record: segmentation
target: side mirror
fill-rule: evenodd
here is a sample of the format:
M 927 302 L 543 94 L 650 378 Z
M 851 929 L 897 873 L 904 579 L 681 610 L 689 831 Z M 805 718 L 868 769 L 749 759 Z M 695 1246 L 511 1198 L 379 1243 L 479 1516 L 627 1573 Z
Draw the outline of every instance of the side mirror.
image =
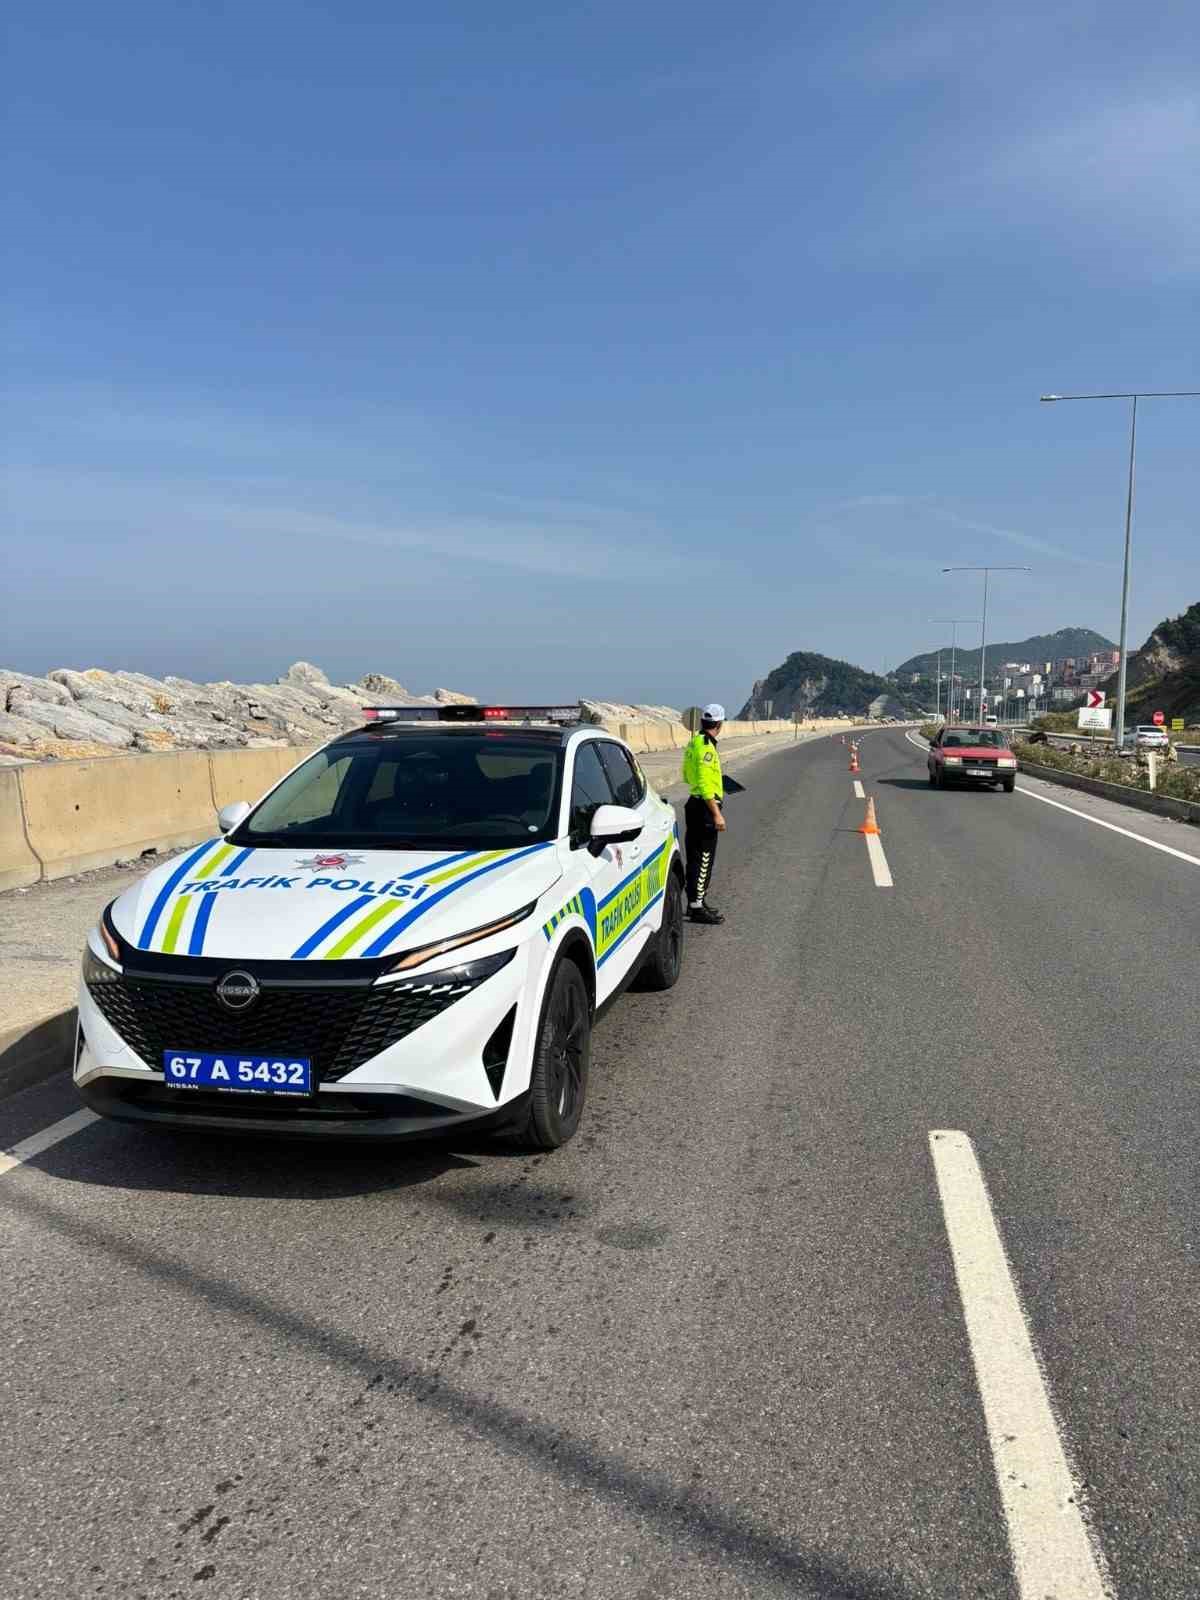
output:
M 644 829 L 643 819 L 637 811 L 623 806 L 607 804 L 599 806 L 593 815 L 590 831 L 591 843 L 599 849 L 606 845 L 634 841 Z
M 225 805 L 218 813 L 218 824 L 221 834 L 227 834 L 231 832 L 250 814 L 251 806 L 245 800 L 239 800 Z

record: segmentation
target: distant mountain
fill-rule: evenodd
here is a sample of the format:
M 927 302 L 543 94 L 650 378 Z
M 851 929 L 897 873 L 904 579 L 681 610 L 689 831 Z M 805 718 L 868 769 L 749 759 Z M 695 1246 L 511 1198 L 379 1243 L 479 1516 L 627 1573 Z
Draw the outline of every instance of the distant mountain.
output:
M 1116 649 L 1115 642 L 1089 628 L 1065 628 L 1050 634 L 1033 636 L 1017 642 L 987 642 L 987 657 L 989 669 L 1006 661 L 1046 662 L 1067 657 L 1085 656 L 1095 651 Z M 969 648 L 974 629 L 967 627 L 959 637 L 954 669 L 969 678 L 979 673 L 979 647 Z M 933 679 L 937 669 L 937 649 L 908 659 L 894 670 L 900 681 L 914 673 Z M 942 672 L 948 673 L 951 647 L 948 642 L 942 646 Z
M 1141 648 L 1130 656 L 1127 667 L 1127 722 L 1148 721 L 1154 710 L 1162 710 L 1167 718 L 1183 717 L 1188 724 L 1200 724 L 1200 601 L 1175 618 L 1166 620 L 1157 626 Z M 1117 689 L 1117 673 L 1104 686 L 1113 699 Z
M 810 652 L 793 652 L 764 679 L 756 682 L 751 695 L 739 714 L 739 719 L 758 719 L 767 717 L 767 702 L 771 702 L 770 716 L 789 719 L 797 709 L 806 715 L 865 715 L 896 715 L 924 709 L 915 698 L 905 693 L 901 686 L 849 663 Z

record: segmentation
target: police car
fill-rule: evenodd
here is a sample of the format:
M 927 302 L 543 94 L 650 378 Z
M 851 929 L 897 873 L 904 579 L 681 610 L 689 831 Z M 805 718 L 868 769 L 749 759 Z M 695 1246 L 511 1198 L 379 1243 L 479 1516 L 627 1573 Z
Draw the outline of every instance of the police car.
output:
M 253 807 L 239 801 L 219 813 L 221 835 L 158 868 L 109 905 L 86 943 L 80 994 L 74 1081 L 90 1108 L 117 1119 L 252 1133 L 400 1137 L 471 1128 L 503 1128 L 532 1148 L 556 1148 L 575 1133 L 585 1104 L 593 1020 L 627 983 L 668 990 L 680 975 L 683 945 L 683 877 L 674 809 L 651 789 L 627 745 L 579 719 L 578 707 L 368 708 L 364 724 L 308 757 Z

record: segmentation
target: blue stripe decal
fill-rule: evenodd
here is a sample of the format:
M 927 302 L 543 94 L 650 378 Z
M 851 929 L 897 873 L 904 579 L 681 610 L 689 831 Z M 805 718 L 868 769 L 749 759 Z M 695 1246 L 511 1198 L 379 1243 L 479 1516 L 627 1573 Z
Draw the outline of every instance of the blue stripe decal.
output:
M 362 958 L 370 958 L 382 954 L 398 935 L 424 914 L 444 899 L 478 878 L 549 847 L 547 842 L 509 853 L 504 858 L 490 863 L 446 886 L 429 899 L 423 901 L 412 911 L 388 927 L 362 954 Z
M 220 878 L 234 877 L 238 874 L 240 869 L 253 852 L 255 847 L 249 847 L 244 849 L 225 867 L 218 873 Z
M 598 961 L 597 966 L 603 965 L 614 953 L 628 936 L 639 926 L 642 919 L 663 897 L 664 891 L 660 891 L 644 908 L 637 918 L 628 925 Z
M 440 869 L 447 868 L 482 852 L 475 850 L 470 850 L 453 855 L 442 857 L 436 861 L 426 866 L 402 875 L 397 881 L 410 881 Z
M 157 895 L 138 938 L 138 949 L 150 949 L 150 942 L 162 913 L 172 893 L 189 872 L 214 845 L 224 843 L 221 839 L 206 841 L 188 856 L 183 861 L 169 877 Z
M 378 897 L 374 895 L 359 896 L 342 908 L 317 929 L 303 944 L 294 951 L 291 959 L 301 959 L 306 957 L 331 933 L 350 917 L 359 911 L 377 902 Z
M 188 949 L 188 955 L 201 955 L 203 948 L 207 928 L 217 897 L 216 892 L 206 892 L 194 919 Z

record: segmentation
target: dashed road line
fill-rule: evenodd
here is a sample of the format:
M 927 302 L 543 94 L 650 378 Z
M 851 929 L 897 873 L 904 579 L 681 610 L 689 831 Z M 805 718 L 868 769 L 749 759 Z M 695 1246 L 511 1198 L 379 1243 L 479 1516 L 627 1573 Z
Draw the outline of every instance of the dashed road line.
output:
M 875 885 L 881 888 L 893 888 L 894 883 L 879 835 L 875 834 L 864 835 Z
M 0 1149 L 0 1175 L 4 1175 L 100 1119 L 89 1109 L 80 1109 L 21 1141 L 7 1149 Z
M 940 1130 L 928 1136 L 1007 1528 L 1014 1572 L 1021 1600 L 1044 1600 L 1051 1595 L 1078 1600 L 1111 1600 L 1113 1592 L 1103 1557 L 1084 1518 L 1080 1492 L 1069 1467 L 1042 1372 L 970 1138 L 961 1131 Z
M 853 788 L 856 798 L 861 799 L 865 799 L 865 792 L 861 781 L 857 779 L 853 783 Z

